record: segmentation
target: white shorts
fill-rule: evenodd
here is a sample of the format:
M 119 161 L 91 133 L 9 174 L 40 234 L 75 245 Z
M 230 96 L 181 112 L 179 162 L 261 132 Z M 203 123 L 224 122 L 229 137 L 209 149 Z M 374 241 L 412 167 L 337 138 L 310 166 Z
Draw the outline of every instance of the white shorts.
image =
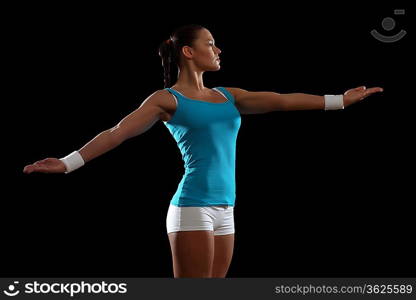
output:
M 235 233 L 234 224 L 234 207 L 225 205 L 215 206 L 193 207 L 180 207 L 170 204 L 167 215 L 166 222 L 167 233 L 181 231 L 187 231 L 204 230 L 213 231 L 214 235 L 223 235 Z

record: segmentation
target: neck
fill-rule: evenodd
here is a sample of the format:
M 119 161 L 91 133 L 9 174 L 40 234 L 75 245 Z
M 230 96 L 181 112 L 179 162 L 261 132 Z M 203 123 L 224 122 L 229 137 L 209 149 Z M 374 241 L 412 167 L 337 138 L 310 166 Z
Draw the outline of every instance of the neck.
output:
M 178 79 L 176 83 L 172 87 L 180 88 L 181 89 L 194 92 L 196 93 L 204 91 L 207 87 L 204 87 L 203 78 L 203 71 L 199 71 L 191 70 L 190 68 L 186 68 L 181 71 L 182 70 L 179 70 L 178 75 Z

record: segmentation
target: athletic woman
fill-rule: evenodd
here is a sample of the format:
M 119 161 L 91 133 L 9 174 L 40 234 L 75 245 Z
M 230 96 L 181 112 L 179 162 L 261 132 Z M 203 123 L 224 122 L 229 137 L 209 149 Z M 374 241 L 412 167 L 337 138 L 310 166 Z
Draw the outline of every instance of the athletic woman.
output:
M 166 226 L 172 254 L 174 277 L 225 277 L 232 259 L 234 243 L 235 166 L 236 141 L 241 122 L 241 114 L 260 114 L 276 111 L 309 110 L 323 109 L 328 110 L 342 109 L 365 98 L 374 93 L 383 91 L 380 87 L 370 88 L 360 87 L 348 90 L 342 95 L 330 95 L 320 96 L 301 93 L 281 94 L 274 92 L 257 92 L 231 87 L 221 87 L 209 88 L 204 86 L 203 75 L 206 71 L 220 71 L 220 58 L 221 50 L 216 46 L 214 38 L 209 30 L 199 25 L 186 25 L 175 30 L 170 38 L 161 43 L 159 50 L 164 70 L 164 89 L 155 91 L 134 111 L 121 120 L 116 126 L 102 132 L 78 150 L 61 159 L 47 158 L 25 166 L 23 172 L 28 174 L 33 172 L 54 173 L 68 173 L 82 166 L 89 161 L 116 147 L 128 139 L 139 135 L 150 129 L 160 119 L 176 141 L 182 155 L 185 171 L 176 191 L 171 200 L 166 219 Z M 171 86 L 171 71 L 177 71 L 177 81 Z

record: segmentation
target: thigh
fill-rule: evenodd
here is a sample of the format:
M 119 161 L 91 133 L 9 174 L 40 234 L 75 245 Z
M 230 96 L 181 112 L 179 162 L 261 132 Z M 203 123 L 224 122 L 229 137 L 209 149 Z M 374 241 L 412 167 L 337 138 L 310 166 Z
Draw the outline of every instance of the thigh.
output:
M 232 259 L 234 247 L 234 234 L 229 234 L 225 235 L 214 235 L 214 258 L 212 271 L 211 276 L 213 277 L 222 278 L 226 277 Z
M 210 277 L 214 258 L 214 237 L 212 231 L 199 230 L 197 231 L 184 231 L 172 232 L 168 234 L 171 247 L 173 261 L 174 275 L 175 278 L 180 277 L 196 277 L 200 278 L 205 277 Z

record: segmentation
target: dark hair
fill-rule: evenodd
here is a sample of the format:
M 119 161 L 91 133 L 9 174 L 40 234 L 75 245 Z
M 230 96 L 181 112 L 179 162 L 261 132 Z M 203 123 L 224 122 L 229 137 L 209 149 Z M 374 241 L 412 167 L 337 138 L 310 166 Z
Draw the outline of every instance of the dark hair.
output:
M 164 71 L 164 88 L 170 87 L 172 82 L 171 77 L 172 71 L 171 67 L 174 63 L 179 68 L 181 50 L 183 46 L 192 46 L 194 41 L 198 38 L 198 32 L 203 29 L 206 29 L 202 25 L 191 24 L 176 28 L 170 38 L 162 42 L 159 47 L 159 55 L 161 58 Z

